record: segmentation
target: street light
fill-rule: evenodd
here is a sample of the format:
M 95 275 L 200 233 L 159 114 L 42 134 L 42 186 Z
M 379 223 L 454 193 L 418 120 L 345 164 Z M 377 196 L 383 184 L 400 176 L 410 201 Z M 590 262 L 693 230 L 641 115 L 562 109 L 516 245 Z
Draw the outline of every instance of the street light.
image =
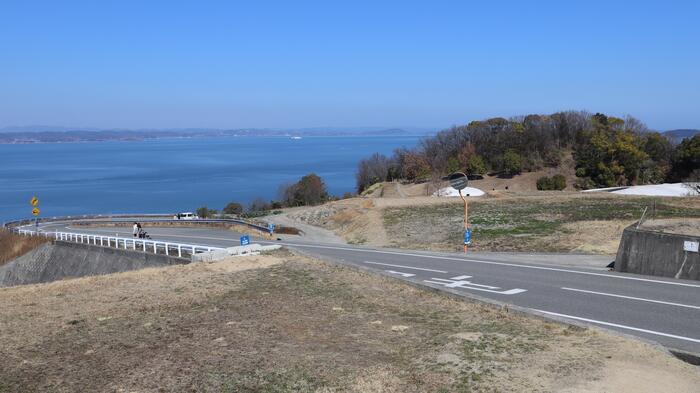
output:
M 468 204 L 467 200 L 462 193 L 462 190 L 468 187 L 468 179 L 467 175 L 461 172 L 455 172 L 442 179 L 447 180 L 453 188 L 458 190 L 459 194 L 462 199 L 464 203 L 464 251 L 466 254 L 469 245 L 471 244 L 471 232 L 469 228 L 468 215 Z

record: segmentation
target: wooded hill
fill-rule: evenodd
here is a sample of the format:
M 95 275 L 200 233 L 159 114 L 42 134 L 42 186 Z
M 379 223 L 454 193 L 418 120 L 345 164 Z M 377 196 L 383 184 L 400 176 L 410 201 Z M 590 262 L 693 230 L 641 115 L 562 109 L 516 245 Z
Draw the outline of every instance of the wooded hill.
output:
M 509 118 L 493 118 L 447 129 L 421 141 L 415 149 L 397 148 L 390 158 L 377 153 L 358 163 L 357 188 L 359 193 L 376 182 L 396 180 L 417 181 L 434 180 L 452 172 L 461 171 L 470 175 L 496 174 L 502 176 L 512 176 L 525 171 L 535 171 L 545 168 L 558 168 L 567 154 L 572 154 L 575 162 L 578 188 L 585 189 L 589 188 L 695 180 L 700 176 L 700 135 L 686 139 L 675 147 L 662 134 L 649 130 L 645 124 L 633 117 L 617 118 L 599 113 L 592 115 L 586 112 L 567 111 L 546 115 L 531 115 Z

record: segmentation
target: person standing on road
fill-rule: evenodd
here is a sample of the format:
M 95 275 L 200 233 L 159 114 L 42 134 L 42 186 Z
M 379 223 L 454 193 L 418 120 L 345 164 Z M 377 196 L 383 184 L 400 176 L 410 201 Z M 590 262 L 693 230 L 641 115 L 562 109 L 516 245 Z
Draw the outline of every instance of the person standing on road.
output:
M 138 223 L 134 222 L 133 229 L 133 237 L 138 237 L 139 227 Z

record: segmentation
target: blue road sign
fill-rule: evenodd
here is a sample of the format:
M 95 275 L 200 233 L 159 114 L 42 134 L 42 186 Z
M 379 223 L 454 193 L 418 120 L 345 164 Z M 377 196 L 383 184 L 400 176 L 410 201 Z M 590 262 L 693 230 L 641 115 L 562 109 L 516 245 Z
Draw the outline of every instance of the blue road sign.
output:
M 275 228 L 275 224 L 271 223 L 268 224 L 268 229 L 271 235 L 274 232 Z
M 468 229 L 464 232 L 464 244 L 466 245 L 470 245 L 471 243 L 471 231 L 472 230 Z
M 241 246 L 249 245 L 250 243 L 250 239 L 248 235 L 245 235 L 240 237 L 240 242 Z

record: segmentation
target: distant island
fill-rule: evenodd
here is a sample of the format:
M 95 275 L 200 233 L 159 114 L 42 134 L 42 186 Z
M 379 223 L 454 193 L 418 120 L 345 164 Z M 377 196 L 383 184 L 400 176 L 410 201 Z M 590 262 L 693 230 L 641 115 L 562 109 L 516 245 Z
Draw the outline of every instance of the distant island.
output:
M 681 143 L 684 138 L 690 138 L 699 133 L 700 133 L 700 129 L 676 129 L 674 130 L 670 130 L 663 133 L 672 143 L 677 144 Z
M 410 128 L 379 128 L 375 127 L 353 128 L 332 128 L 274 129 L 234 129 L 230 130 L 210 129 L 179 129 L 157 130 L 111 130 L 89 129 L 69 129 L 58 127 L 38 126 L 34 127 L 7 127 L 0 129 L 0 144 L 53 143 L 89 142 L 112 141 L 138 141 L 165 138 L 248 137 L 258 136 L 283 137 L 347 136 L 411 136 L 432 135 L 437 131 L 432 129 Z

